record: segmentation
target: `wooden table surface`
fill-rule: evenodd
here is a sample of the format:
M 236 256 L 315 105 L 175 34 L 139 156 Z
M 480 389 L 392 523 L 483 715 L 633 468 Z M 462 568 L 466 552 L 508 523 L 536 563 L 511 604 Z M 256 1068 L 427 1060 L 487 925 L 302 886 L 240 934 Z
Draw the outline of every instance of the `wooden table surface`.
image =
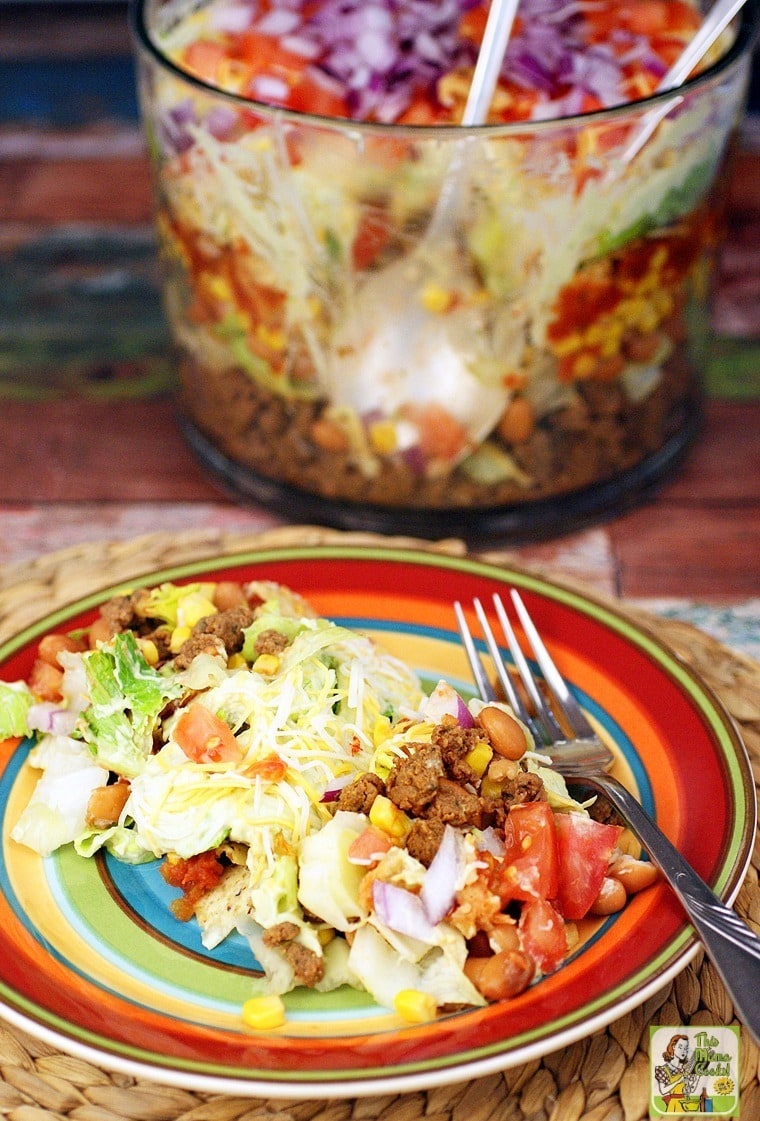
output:
M 0 563 L 20 562 L 59 547 L 97 539 L 127 537 L 154 530 L 217 526 L 246 532 L 287 522 L 287 515 L 234 505 L 205 478 L 179 432 L 173 410 L 165 328 L 159 308 L 148 167 L 136 113 L 124 13 L 120 6 L 104 4 L 95 17 L 80 8 L 0 8 L 0 67 L 25 79 L 14 86 L 4 79 L 0 93 Z M 749 116 L 732 184 L 730 231 L 715 308 L 716 355 L 707 373 L 708 397 L 704 430 L 683 467 L 646 503 L 592 528 L 542 544 L 517 546 L 513 552 L 529 561 L 537 559 L 630 599 L 663 597 L 757 606 L 760 541 L 760 152 L 758 120 Z

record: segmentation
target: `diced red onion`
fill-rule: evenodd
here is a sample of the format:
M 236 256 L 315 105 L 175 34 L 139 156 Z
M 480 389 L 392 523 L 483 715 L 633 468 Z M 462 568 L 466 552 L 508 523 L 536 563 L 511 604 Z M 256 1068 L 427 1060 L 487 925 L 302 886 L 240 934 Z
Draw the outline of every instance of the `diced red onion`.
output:
M 42 732 L 48 734 L 69 736 L 74 731 L 78 718 L 78 714 L 51 702 L 39 702 L 30 706 L 27 715 L 27 723 L 30 730 Z
M 237 114 L 231 107 L 224 105 L 215 105 L 205 117 L 204 124 L 209 133 L 217 140 L 228 140 L 234 132 L 238 122 Z
M 465 702 L 448 682 L 441 680 L 437 685 L 423 705 L 423 716 L 432 721 L 438 723 L 446 716 L 453 716 L 462 728 L 470 728 L 474 726 L 474 720 Z
M 379 920 L 392 930 L 426 942 L 430 942 L 434 933 L 434 927 L 427 916 L 420 896 L 401 887 L 375 878 L 372 885 L 373 906 Z
M 303 58 L 310 60 L 317 59 L 322 52 L 321 48 L 318 44 L 298 34 L 289 34 L 282 37 L 281 41 L 283 48 L 291 53 Z
M 281 8 L 274 8 L 268 12 L 256 22 L 256 30 L 265 35 L 276 37 L 291 33 L 301 25 L 301 16 L 296 12 Z
M 254 10 L 250 4 L 232 3 L 228 5 L 212 5 L 209 10 L 209 22 L 211 27 L 218 31 L 233 34 L 238 34 L 246 30 L 251 26 Z
M 497 858 L 503 858 L 505 851 L 505 845 L 503 840 L 492 826 L 489 826 L 477 836 L 477 847 L 479 851 L 483 851 L 489 853 Z
M 325 790 L 320 800 L 322 803 L 328 803 L 337 800 L 341 792 L 347 785 L 351 783 L 356 776 L 352 773 L 333 779 Z
M 441 841 L 434 857 L 425 874 L 420 895 L 427 918 L 435 925 L 442 921 L 454 905 L 456 892 L 464 870 L 465 861 L 462 835 L 455 829 L 447 824 Z
M 285 81 L 275 76 L 263 74 L 255 77 L 251 84 L 251 92 L 259 99 L 263 101 L 285 101 L 289 94 L 289 87 Z

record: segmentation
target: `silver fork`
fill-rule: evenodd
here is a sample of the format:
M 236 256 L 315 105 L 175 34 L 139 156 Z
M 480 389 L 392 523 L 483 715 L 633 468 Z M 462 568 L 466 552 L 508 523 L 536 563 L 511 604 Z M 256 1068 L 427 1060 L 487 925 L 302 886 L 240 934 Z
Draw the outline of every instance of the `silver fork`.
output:
M 532 702 L 533 710 L 529 711 L 516 690 L 481 602 L 475 598 L 472 603 L 487 647 L 503 689 L 517 716 L 531 729 L 537 751 L 550 757 L 554 768 L 571 781 L 604 795 L 631 829 L 680 900 L 696 932 L 719 973 L 740 1018 L 756 1042 L 760 1043 L 760 940 L 740 917 L 720 900 L 691 867 L 631 793 L 615 777 L 607 773 L 615 757 L 594 731 L 558 670 L 516 590 L 511 589 L 511 598 L 533 655 L 572 735 L 568 737 L 560 726 L 549 703 L 545 699 L 516 636 L 500 597 L 493 595 L 494 608 L 520 678 Z M 487 702 L 497 698 L 479 654 L 460 602 L 454 603 L 454 611 L 473 677 L 481 698 Z

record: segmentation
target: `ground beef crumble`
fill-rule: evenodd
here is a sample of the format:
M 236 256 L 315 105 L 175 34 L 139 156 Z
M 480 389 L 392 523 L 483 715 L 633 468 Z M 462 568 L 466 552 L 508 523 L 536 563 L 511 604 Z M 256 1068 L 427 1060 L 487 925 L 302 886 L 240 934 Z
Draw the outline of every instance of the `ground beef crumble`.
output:
M 368 814 L 377 795 L 385 793 L 385 784 L 379 776 L 371 773 L 361 775 L 342 789 L 336 801 L 336 809 L 352 812 Z
M 408 744 L 409 755 L 396 761 L 388 777 L 386 784 L 386 794 L 399 809 L 419 815 L 424 815 L 424 811 L 437 795 L 439 786 L 446 773 L 440 748 L 432 744 Z
M 481 728 L 466 729 L 444 721 L 434 729 L 429 743 L 409 743 L 404 755 L 396 759 L 385 782 L 377 774 L 367 773 L 359 776 L 343 789 L 334 804 L 334 809 L 369 814 L 377 795 L 385 795 L 412 820 L 405 842 L 408 852 L 426 866 L 430 864 L 438 848 L 446 826 L 484 828 L 491 826 L 502 829 L 512 805 L 543 799 L 546 795 L 540 776 L 525 769 L 522 763 L 509 764 L 516 772 L 501 781 L 499 795 L 484 795 L 480 790 L 480 780 L 465 759 L 470 751 L 487 737 Z
M 289 637 L 274 629 L 265 629 L 257 637 L 254 644 L 254 651 L 257 656 L 261 654 L 280 654 L 290 643 Z
M 296 923 L 285 921 L 267 929 L 262 936 L 266 946 L 277 950 L 293 969 L 296 981 L 300 984 L 313 988 L 324 976 L 324 966 L 321 956 L 297 941 L 300 929 Z
M 254 612 L 248 605 L 238 605 L 221 612 L 204 617 L 193 628 L 194 635 L 212 635 L 217 637 L 221 640 L 228 655 L 238 652 L 242 649 L 244 642 L 244 630 L 254 622 Z

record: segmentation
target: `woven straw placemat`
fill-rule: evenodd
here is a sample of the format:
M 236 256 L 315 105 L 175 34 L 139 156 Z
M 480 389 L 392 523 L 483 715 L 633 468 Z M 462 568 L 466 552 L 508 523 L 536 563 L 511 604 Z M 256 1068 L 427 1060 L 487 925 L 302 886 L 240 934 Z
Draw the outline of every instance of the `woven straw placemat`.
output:
M 636 1121 L 649 1116 L 649 1025 L 714 1025 L 736 1023 L 732 1005 L 712 965 L 701 951 L 676 979 L 638 1008 L 601 1031 L 566 1048 L 503 1073 L 420 1092 L 335 1100 L 293 1101 L 228 1096 L 172 1088 L 109 1071 L 62 1053 L 0 1022 L 0 1116 L 15 1121 L 265 1121 L 502 1121 Z M 329 543 L 405 546 L 462 554 L 465 546 L 456 541 L 430 543 L 305 527 L 286 528 L 245 536 L 206 531 L 174 535 L 155 534 L 126 542 L 87 544 L 0 571 L 0 642 L 54 609 L 97 590 L 164 567 L 259 548 Z M 729 649 L 686 623 L 665 620 L 614 604 L 657 635 L 715 691 L 739 726 L 750 754 L 756 785 L 760 785 L 760 664 Z M 760 1051 L 742 1029 L 740 1118 L 744 1121 L 760 1120 Z M 751 865 L 735 907 L 760 933 L 760 846 L 756 841 Z M 487 559 L 520 567 L 514 555 L 489 553 Z

